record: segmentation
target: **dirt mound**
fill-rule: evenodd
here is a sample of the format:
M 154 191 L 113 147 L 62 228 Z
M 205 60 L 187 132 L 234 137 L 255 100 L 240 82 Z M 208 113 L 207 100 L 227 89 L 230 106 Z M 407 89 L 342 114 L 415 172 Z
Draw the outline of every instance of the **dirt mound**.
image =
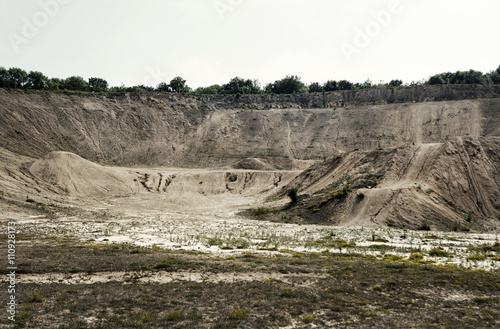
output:
M 94 198 L 100 198 L 106 196 L 124 196 L 138 191 L 139 183 L 135 182 L 133 176 L 119 169 L 104 167 L 84 159 L 75 154 L 67 152 L 52 152 L 47 155 L 31 163 L 25 164 L 24 168 L 29 172 L 38 184 L 55 192 L 73 196 L 80 196 Z
M 259 170 L 305 170 L 316 162 L 312 160 L 300 160 L 285 158 L 276 158 L 248 158 L 238 162 L 231 167 L 236 169 Z
M 458 230 L 493 228 L 500 225 L 500 138 L 496 137 L 486 138 L 459 138 L 443 143 L 424 144 L 369 152 L 352 152 L 326 160 L 310 168 L 289 184 L 287 188 L 297 186 L 302 195 L 298 204 L 288 210 L 292 214 L 300 214 L 312 223 L 330 223 L 347 226 L 369 226 L 384 225 L 416 229 L 429 224 L 433 229 Z

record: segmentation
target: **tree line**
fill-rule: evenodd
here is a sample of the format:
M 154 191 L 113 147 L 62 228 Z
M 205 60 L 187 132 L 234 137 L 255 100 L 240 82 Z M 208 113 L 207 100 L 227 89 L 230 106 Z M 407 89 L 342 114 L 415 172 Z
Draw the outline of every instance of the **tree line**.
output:
M 500 65 L 496 70 L 486 73 L 473 70 L 441 73 L 432 76 L 426 81 L 407 84 L 403 84 L 403 81 L 396 79 L 389 82 L 375 84 L 368 80 L 362 83 L 355 83 L 345 80 L 330 80 L 323 83 L 315 82 L 308 84 L 303 83 L 300 77 L 293 75 L 288 75 L 284 78 L 268 84 L 262 87 L 258 80 L 245 79 L 238 77 L 232 78 L 228 83 L 221 85 L 216 84 L 206 87 L 201 87 L 194 90 L 187 85 L 186 80 L 181 77 L 175 77 L 169 83 L 161 82 L 155 87 L 140 85 L 129 87 L 123 85 L 118 87 L 109 87 L 108 82 L 101 78 L 93 77 L 86 80 L 79 76 L 72 76 L 65 79 L 49 78 L 41 72 L 35 71 L 27 72 L 19 68 L 8 68 L 0 67 L 0 88 L 64 91 L 91 92 L 150 92 L 155 91 L 181 93 L 208 94 L 233 94 L 237 95 L 250 94 L 281 94 L 310 93 L 349 90 L 356 90 L 380 87 L 394 87 L 427 84 L 425 85 L 488 84 L 500 84 Z

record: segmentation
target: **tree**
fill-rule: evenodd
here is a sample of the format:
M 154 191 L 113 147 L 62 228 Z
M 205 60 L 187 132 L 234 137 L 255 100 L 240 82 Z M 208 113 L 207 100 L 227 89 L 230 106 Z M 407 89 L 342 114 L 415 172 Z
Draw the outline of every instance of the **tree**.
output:
M 126 92 L 134 93 L 151 92 L 155 90 L 153 87 L 144 85 L 138 85 L 130 87 L 125 87 L 124 90 Z
M 108 90 L 108 82 L 105 80 L 101 78 L 91 77 L 93 78 L 89 78 L 88 84 L 90 91 L 95 92 L 107 92 Z
M 298 188 L 296 187 L 294 187 L 287 190 L 287 196 L 290 197 L 291 201 L 292 205 L 293 204 L 297 203 L 298 199 Z
M 338 85 L 337 81 L 332 80 L 328 80 L 324 85 L 323 87 L 324 91 L 328 92 L 331 91 L 337 91 L 338 89 Z
M 43 73 L 36 71 L 30 71 L 28 74 L 28 80 L 26 84 L 26 88 L 31 89 L 39 89 L 37 90 L 43 89 L 47 89 L 49 86 L 49 78 L 44 75 Z
M 310 84 L 308 88 L 308 92 L 311 93 L 319 92 L 323 92 L 324 90 L 323 86 L 319 85 L 321 84 L 317 82 L 314 82 Z
M 191 91 L 191 88 L 186 85 L 186 80 L 178 76 L 171 80 L 169 86 L 172 92 L 182 93 L 186 93 Z
M 169 86 L 166 82 L 162 82 L 158 84 L 156 88 L 156 91 L 165 92 L 169 92 L 170 90 Z
M 431 76 L 427 82 L 427 84 L 432 85 L 441 85 L 446 84 L 446 83 L 441 74 L 436 74 L 438 75 Z
M 307 92 L 307 88 L 305 84 L 301 80 L 298 76 L 288 75 L 283 79 L 275 81 L 276 82 L 266 85 L 266 92 L 270 93 L 279 94 L 284 94 L 303 93 Z
M 61 88 L 63 88 L 64 82 L 64 80 L 63 79 L 55 78 L 50 78 L 48 82 L 48 89 L 51 90 L 58 90 Z
M 402 85 L 403 83 L 403 81 L 401 80 L 391 80 L 389 83 L 390 86 L 394 87 L 398 87 Z
M 500 75 L 500 66 L 499 66 L 496 71 L 496 73 Z
M 261 89 L 258 80 L 243 79 L 238 77 L 236 77 L 231 79 L 227 84 L 222 85 L 223 93 L 228 94 L 257 94 L 261 93 Z
M 355 89 L 368 89 L 374 87 L 371 80 L 370 79 L 366 79 L 362 84 L 358 83 L 355 84 Z
M 469 70 L 468 72 L 464 72 L 464 83 L 467 84 L 486 84 L 486 80 L 485 77 L 482 72 L 473 70 Z
M 500 84 L 500 74 L 496 71 L 494 71 L 490 73 L 489 77 L 492 82 L 492 83 L 496 84 Z
M 19 68 L 9 68 L 8 73 L 7 86 L 11 88 L 20 88 L 25 86 L 25 85 L 28 81 L 28 76 L 27 72 Z
M 0 67 L 0 88 L 8 87 L 8 76 L 9 78 L 8 70 L 3 67 Z
M 64 82 L 62 86 L 62 89 L 76 91 L 84 91 L 88 90 L 88 84 L 82 77 L 78 76 L 71 76 L 73 77 L 68 77 Z
M 352 83 L 349 81 L 346 80 L 342 80 L 338 82 L 338 90 L 352 90 L 353 88 L 353 83 Z
M 223 87 L 219 85 L 216 84 L 208 87 L 201 87 L 197 88 L 194 92 L 197 94 L 221 94 L 223 91 Z

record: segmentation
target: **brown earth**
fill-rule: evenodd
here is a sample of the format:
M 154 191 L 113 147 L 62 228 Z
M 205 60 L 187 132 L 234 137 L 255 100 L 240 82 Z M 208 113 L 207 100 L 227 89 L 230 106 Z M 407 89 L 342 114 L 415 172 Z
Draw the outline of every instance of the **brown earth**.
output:
M 0 191 L 11 200 L 24 201 L 25 196 L 83 205 L 90 201 L 137 195 L 146 200 L 151 193 L 164 194 L 171 203 L 190 207 L 190 212 L 196 212 L 197 206 L 210 204 L 214 210 L 223 207 L 233 195 L 260 203 L 273 194 L 283 197 L 289 187 L 300 186 L 301 202 L 282 213 L 268 215 L 270 220 L 295 220 L 351 226 L 386 225 L 415 228 L 427 221 L 434 229 L 488 229 L 497 227 L 500 213 L 499 170 L 500 98 L 480 98 L 498 96 L 498 90 L 491 87 L 423 87 L 341 93 L 277 96 L 198 96 L 154 93 L 146 94 L 71 95 L 42 92 L 35 93 L 0 90 L 0 160 Z M 301 174 L 314 160 L 326 159 Z M 210 169 L 175 169 L 175 167 L 214 168 Z M 349 194 L 335 195 L 345 187 Z M 164 207 L 150 203 L 152 209 Z M 214 204 L 212 196 L 221 196 Z
M 285 190 L 296 186 L 302 196 L 298 204 L 274 216 L 276 218 L 287 218 L 300 214 L 307 222 L 332 224 L 344 226 L 372 226 L 385 225 L 406 228 L 418 229 L 424 223 L 428 223 L 433 229 L 448 230 L 498 228 L 500 216 L 500 137 L 487 137 L 485 138 L 457 138 L 445 143 L 422 144 L 386 150 L 377 150 L 369 152 L 356 151 L 336 156 L 313 166 L 290 183 Z M 285 196 L 283 191 L 278 196 Z
M 438 88 L 422 87 L 394 89 L 402 103 L 392 103 L 390 90 L 382 89 L 343 93 L 274 96 L 268 95 L 242 96 L 236 100 L 234 96 L 198 96 L 155 93 L 147 94 L 69 95 L 44 92 L 34 93 L 0 90 L 0 146 L 17 154 L 38 158 L 52 151 L 70 151 L 96 163 L 130 166 L 145 165 L 200 167 L 227 166 L 247 158 L 261 158 L 278 157 L 294 159 L 321 159 L 338 151 L 369 150 L 424 143 L 441 143 L 450 138 L 465 136 L 475 137 L 500 135 L 500 98 L 476 98 L 482 95 L 498 96 L 494 89 L 474 87 Z M 431 101 L 443 98 L 461 99 L 446 101 Z M 316 104 L 316 98 L 326 98 L 325 102 Z

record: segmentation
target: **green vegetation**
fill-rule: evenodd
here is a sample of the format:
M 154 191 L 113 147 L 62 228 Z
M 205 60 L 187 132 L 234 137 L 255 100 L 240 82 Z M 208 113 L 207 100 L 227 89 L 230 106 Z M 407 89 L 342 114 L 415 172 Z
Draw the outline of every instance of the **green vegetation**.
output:
M 293 187 L 293 188 L 288 189 L 287 194 L 288 198 L 289 196 L 293 205 L 294 204 L 298 201 L 298 189 L 297 187 Z
M 420 253 L 414 253 L 412 254 L 408 257 L 408 259 L 409 261 L 414 262 L 418 262 L 423 260 L 424 256 Z
M 229 318 L 232 320 L 246 320 L 248 317 L 248 312 L 247 310 L 237 309 L 232 309 L 229 314 Z
M 449 256 L 449 253 L 442 249 L 443 248 L 438 247 L 436 248 L 434 248 L 429 251 L 429 255 L 435 257 L 445 257 Z
M 302 82 L 300 77 L 293 75 L 288 75 L 284 78 L 268 84 L 263 89 L 257 80 L 245 79 L 238 77 L 232 78 L 228 83 L 221 85 L 216 84 L 206 87 L 199 87 L 193 91 L 182 77 L 175 77 L 169 83 L 161 82 L 155 87 L 140 85 L 129 87 L 123 85 L 119 86 L 109 87 L 107 81 L 101 78 L 92 77 L 87 81 L 79 76 L 72 76 L 65 79 L 47 77 L 42 72 L 34 71 L 27 72 L 22 69 L 13 67 L 8 69 L 0 66 L 0 88 L 5 88 L 35 90 L 45 90 L 77 92 L 132 92 L 136 93 L 157 91 L 164 92 L 207 94 L 230 94 L 234 95 L 257 94 L 280 94 L 311 93 L 367 89 L 372 88 L 390 88 L 403 86 L 428 85 L 450 85 L 477 84 L 481 85 L 500 84 L 500 65 L 496 70 L 486 73 L 473 70 L 441 73 L 432 76 L 424 82 L 413 82 L 405 85 L 402 80 L 396 79 L 386 83 L 373 84 L 369 79 L 362 83 L 355 83 L 345 80 L 329 80 L 324 83 L 314 82 L 308 85 Z
M 23 250 L 23 267 L 50 278 L 51 272 L 69 273 L 72 268 L 78 268 L 79 272 L 68 275 L 90 280 L 95 276 L 102 278 L 110 270 L 134 274 L 119 280 L 73 283 L 64 282 L 42 283 L 24 283 L 19 291 L 20 305 L 15 327 L 30 328 L 107 328 L 112 329 L 147 328 L 266 328 L 313 324 L 320 327 L 338 326 L 368 328 L 409 327 L 437 328 L 442 327 L 455 328 L 469 322 L 470 327 L 492 328 L 499 326 L 500 277 L 498 272 L 477 271 L 453 266 L 433 265 L 421 262 L 424 256 L 415 253 L 409 262 L 396 255 L 385 255 L 383 261 L 375 257 L 349 253 L 340 254 L 328 252 L 314 253 L 289 251 L 272 255 L 253 253 L 233 254 L 229 257 L 218 257 L 208 254 L 147 248 L 140 254 L 129 253 L 137 246 L 118 245 L 114 246 L 86 245 L 70 247 L 52 243 L 46 247 L 28 243 Z M 151 265 L 158 263 L 171 263 L 178 275 L 201 274 L 207 276 L 202 281 L 179 279 L 169 282 L 149 281 L 149 275 L 164 271 Z M 264 276 L 253 280 L 239 280 L 257 273 Z M 49 269 L 44 258 L 52 259 L 56 267 Z M 458 294 L 468 296 L 459 300 L 448 298 Z M 323 240 L 336 241 L 329 233 Z M 87 323 L 89 317 L 95 317 L 95 322 Z
M 315 318 L 314 315 L 310 314 L 306 314 L 302 316 L 302 321 L 306 324 L 313 323 L 315 322 Z
M 277 94 L 287 94 L 302 93 L 306 93 L 308 90 L 305 84 L 301 80 L 299 76 L 288 75 L 284 79 L 278 80 L 273 83 L 268 84 L 265 89 L 266 93 Z
M 425 222 L 423 222 L 419 228 L 418 229 L 418 230 L 425 231 L 430 231 L 431 229 L 431 227 L 429 223 Z

